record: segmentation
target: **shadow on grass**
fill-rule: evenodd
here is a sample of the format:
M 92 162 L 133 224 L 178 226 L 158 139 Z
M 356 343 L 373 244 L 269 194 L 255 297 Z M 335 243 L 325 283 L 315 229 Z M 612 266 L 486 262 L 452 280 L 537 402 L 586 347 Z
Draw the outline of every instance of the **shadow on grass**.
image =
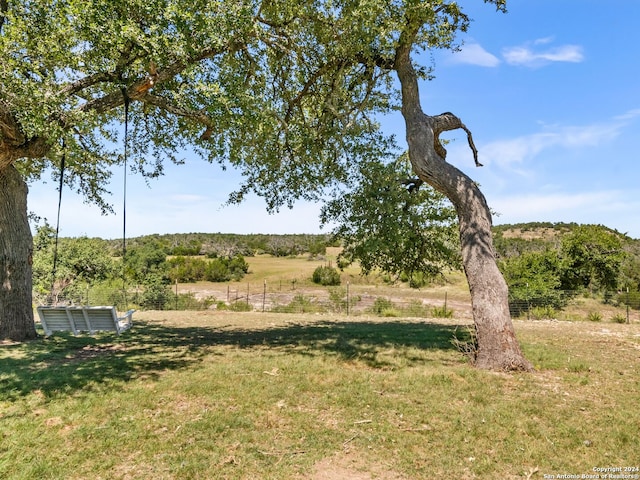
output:
M 163 371 L 185 368 L 199 361 L 205 356 L 224 355 L 224 350 L 215 351 L 215 347 L 233 347 L 239 349 L 265 348 L 285 353 L 316 356 L 331 355 L 344 360 L 356 359 L 374 368 L 383 368 L 388 365 L 379 353 L 392 348 L 393 355 L 404 356 L 407 363 L 426 362 L 424 356 L 416 355 L 416 350 L 455 350 L 452 340 L 455 336 L 462 341 L 468 340 L 467 329 L 461 326 L 397 321 L 381 322 L 323 322 L 256 329 L 241 329 L 202 327 L 179 327 L 152 323 L 138 322 L 133 329 L 120 336 L 109 334 L 75 337 L 69 334 L 61 334 L 18 345 L 0 346 L 0 400 L 11 400 L 36 392 L 48 397 L 70 394 L 97 384 L 130 380 L 144 376 L 149 379 L 158 376 Z

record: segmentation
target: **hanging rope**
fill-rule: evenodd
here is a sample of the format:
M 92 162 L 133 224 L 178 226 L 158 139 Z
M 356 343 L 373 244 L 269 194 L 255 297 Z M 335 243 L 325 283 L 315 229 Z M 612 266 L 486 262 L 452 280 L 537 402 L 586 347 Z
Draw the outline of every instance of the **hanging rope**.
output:
M 123 160 L 124 164 L 123 187 L 123 213 L 122 248 L 122 273 L 125 307 L 127 303 L 126 296 L 126 266 L 125 262 L 126 258 L 126 211 L 127 179 L 128 153 L 128 134 L 129 108 L 130 100 L 125 87 L 122 87 L 122 92 L 124 100 L 124 112 L 125 116 L 124 129 L 124 143 Z
M 63 137 L 62 144 L 62 155 L 60 165 L 59 185 L 58 189 L 59 195 L 58 202 L 57 217 L 55 235 L 54 254 L 52 271 L 51 282 L 51 293 L 53 293 L 57 269 L 58 257 L 59 235 L 60 218 L 64 177 L 66 158 L 66 145 Z

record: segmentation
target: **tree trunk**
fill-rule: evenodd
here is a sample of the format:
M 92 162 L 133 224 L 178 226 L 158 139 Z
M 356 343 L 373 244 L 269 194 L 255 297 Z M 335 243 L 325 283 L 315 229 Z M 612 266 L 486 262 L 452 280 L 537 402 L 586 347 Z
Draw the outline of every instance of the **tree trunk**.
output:
M 27 196 L 28 188 L 21 175 L 12 165 L 0 169 L 0 340 L 5 339 L 20 341 L 36 338 L 36 333 L 33 314 L 32 291 L 32 263 L 33 243 L 27 215 Z
M 475 155 L 475 147 L 468 131 L 459 119 L 450 113 L 434 116 L 425 115 L 420 104 L 417 76 L 410 59 L 411 42 L 405 40 L 398 49 L 395 64 L 402 91 L 402 111 L 405 122 L 410 161 L 418 176 L 450 199 L 454 205 L 458 214 L 463 265 L 470 289 L 474 322 L 477 336 L 477 348 L 475 364 L 479 368 L 495 370 L 519 370 L 530 371 L 534 368 L 523 355 L 516 339 L 508 305 L 508 289 L 503 277 L 496 264 L 491 233 L 491 215 L 485 199 L 475 183 L 465 174 L 445 161 L 446 152 L 437 137 L 442 131 L 462 128 L 468 133 L 469 143 Z

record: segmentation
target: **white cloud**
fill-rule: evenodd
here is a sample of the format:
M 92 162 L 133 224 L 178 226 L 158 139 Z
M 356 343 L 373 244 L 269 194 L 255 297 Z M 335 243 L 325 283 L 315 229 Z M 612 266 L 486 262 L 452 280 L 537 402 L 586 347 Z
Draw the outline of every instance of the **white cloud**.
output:
M 201 195 L 187 194 L 175 194 L 170 196 L 170 199 L 175 202 L 184 203 L 192 203 L 204 201 L 208 200 L 207 197 Z
M 623 114 L 614 117 L 615 120 L 624 121 L 630 121 L 640 116 L 640 108 L 635 108 L 637 109 L 632 109 L 628 111 Z
M 534 41 L 521 46 L 510 47 L 503 49 L 502 55 L 506 62 L 511 65 L 520 65 L 530 67 L 538 67 L 555 62 L 563 62 L 578 63 L 584 60 L 583 50 L 581 46 L 572 44 L 551 47 L 544 49 L 534 48 L 543 45 L 548 45 L 553 42 L 553 37 L 546 37 Z
M 546 37 L 534 40 L 533 43 L 535 45 L 539 45 L 551 43 L 556 38 L 553 36 L 549 36 L 547 37 Z
M 482 46 L 477 43 L 472 43 L 462 46 L 461 50 L 452 54 L 451 59 L 451 63 L 463 64 L 467 64 L 485 67 L 495 67 L 501 62 L 498 58 L 485 50 Z
M 532 159 L 545 150 L 556 147 L 569 149 L 589 147 L 594 147 L 610 141 L 617 137 L 626 123 L 616 116 L 611 122 L 580 126 L 545 126 L 543 131 L 506 140 L 499 140 L 482 146 L 480 150 L 480 162 L 488 164 L 494 163 L 503 167 L 512 167 Z

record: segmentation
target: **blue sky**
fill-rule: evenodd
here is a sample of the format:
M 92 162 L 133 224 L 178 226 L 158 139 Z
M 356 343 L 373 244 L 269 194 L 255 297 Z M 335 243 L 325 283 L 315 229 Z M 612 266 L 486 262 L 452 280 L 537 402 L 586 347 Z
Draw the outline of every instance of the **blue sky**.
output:
M 479 0 L 461 1 L 474 21 L 462 38 L 464 45 L 459 53 L 434 52 L 436 79 L 422 84 L 422 105 L 428 115 L 450 111 L 459 116 L 472 132 L 484 167 L 476 168 L 462 132 L 452 134 L 447 158 L 477 181 L 495 213 L 494 224 L 541 221 L 603 224 L 640 239 L 640 170 L 637 145 L 640 138 L 640 33 L 636 22 L 640 15 L 639 0 L 510 0 L 508 14 L 501 14 Z M 129 236 L 159 233 L 214 232 L 243 233 L 319 233 L 319 205 L 303 203 L 269 216 L 261 199 L 253 198 L 238 206 L 223 206 L 228 195 L 240 183 L 238 175 L 189 156 L 184 166 L 167 165 L 165 177 L 145 183 L 142 179 L 129 176 L 127 192 L 127 231 Z M 116 172 L 112 189 L 115 215 L 105 216 L 68 190 L 64 191 L 61 227 L 61 236 L 83 235 L 116 238 L 122 234 L 122 172 Z M 57 194 L 54 182 L 30 186 L 29 209 L 55 223 Z M 398 114 L 380 119 L 385 131 L 404 139 L 404 123 Z

